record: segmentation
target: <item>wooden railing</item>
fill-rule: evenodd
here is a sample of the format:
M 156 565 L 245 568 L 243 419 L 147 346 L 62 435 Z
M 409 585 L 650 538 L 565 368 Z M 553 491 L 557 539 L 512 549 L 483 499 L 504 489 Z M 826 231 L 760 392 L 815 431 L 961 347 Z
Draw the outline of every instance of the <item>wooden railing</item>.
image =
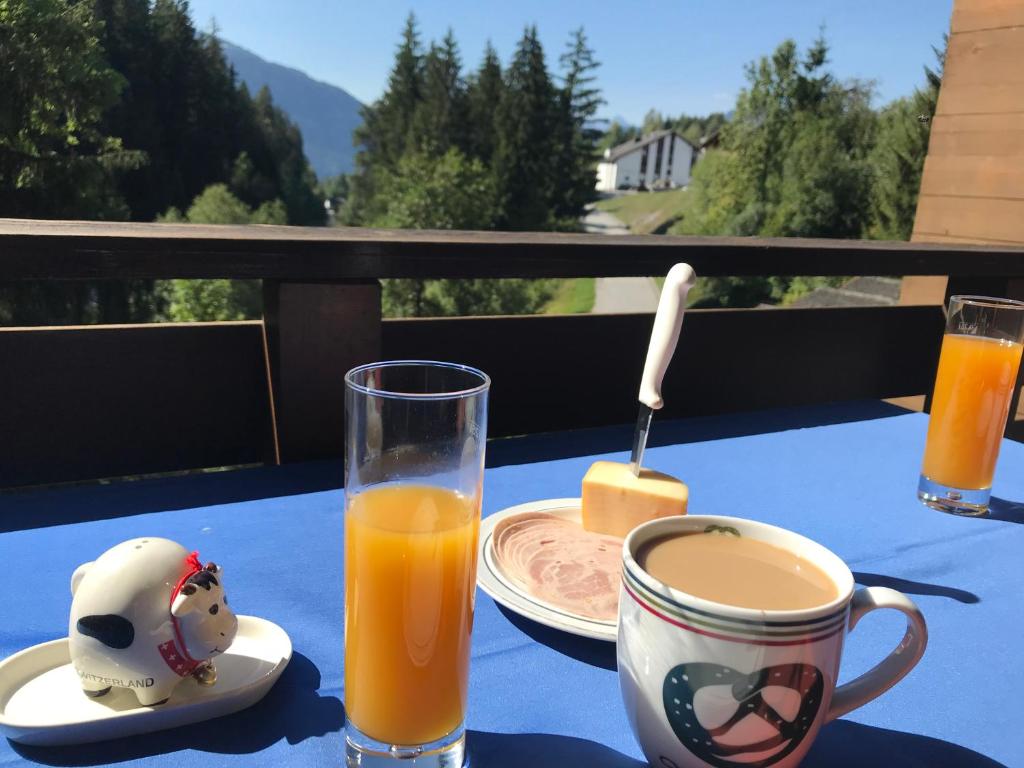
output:
M 636 391 L 651 322 L 649 314 L 381 320 L 379 278 L 553 277 L 658 275 L 680 260 L 690 262 L 700 275 L 951 275 L 950 291 L 1014 296 L 1024 275 L 1024 249 L 1007 246 L 937 245 L 863 241 L 319 229 L 0 220 L 0 280 L 116 280 L 132 278 L 263 278 L 265 322 L 0 329 L 0 487 L 213 466 L 340 457 L 343 431 L 343 373 L 354 364 L 385 358 L 450 359 L 480 366 L 493 378 L 490 434 L 505 435 L 622 423 L 634 418 Z M 699 310 L 689 314 L 676 363 L 666 377 L 666 416 L 684 416 L 859 398 L 893 398 L 927 393 L 934 376 L 943 323 L 939 305 L 821 309 Z

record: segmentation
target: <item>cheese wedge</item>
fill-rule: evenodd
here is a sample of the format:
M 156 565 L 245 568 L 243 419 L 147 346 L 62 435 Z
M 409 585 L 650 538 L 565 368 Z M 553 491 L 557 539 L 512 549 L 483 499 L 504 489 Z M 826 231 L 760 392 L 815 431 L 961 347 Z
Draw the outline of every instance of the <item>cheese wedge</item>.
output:
M 639 478 L 633 474 L 628 464 L 605 461 L 598 461 L 591 465 L 582 482 L 582 523 L 585 530 L 624 538 L 637 525 L 659 517 L 687 514 L 688 487 L 678 479 L 649 469 L 642 469 Z

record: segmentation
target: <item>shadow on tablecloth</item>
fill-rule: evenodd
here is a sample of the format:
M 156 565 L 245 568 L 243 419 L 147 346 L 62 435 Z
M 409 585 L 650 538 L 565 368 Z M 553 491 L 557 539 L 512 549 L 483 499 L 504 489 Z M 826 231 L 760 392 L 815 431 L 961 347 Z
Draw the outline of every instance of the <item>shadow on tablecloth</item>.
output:
M 518 614 L 496 602 L 498 609 L 514 626 L 537 642 L 548 647 L 557 652 L 586 664 L 613 671 L 617 671 L 616 644 L 612 642 L 576 636 L 564 631 L 548 627 Z
M 585 739 L 561 735 L 533 733 L 517 734 L 503 734 L 471 730 L 467 734 L 467 747 L 472 768 L 566 768 L 570 766 L 584 766 L 588 768 L 645 768 L 646 763 L 629 757 L 601 744 Z
M 911 734 L 841 720 L 823 728 L 801 768 L 864 768 L 868 766 L 883 766 L 887 768 L 1008 768 L 1001 763 L 971 750 L 939 739 Z M 586 766 L 590 768 L 643 768 L 647 764 L 592 741 L 563 735 L 530 733 L 526 734 L 501 734 L 470 730 L 467 737 L 467 744 L 472 766 L 480 768 L 563 768 L 567 766 Z
M 869 400 L 806 406 L 683 419 L 658 420 L 649 437 L 648 447 L 691 443 L 900 416 L 910 413 L 906 409 L 877 400 Z M 495 467 L 594 455 L 628 450 L 633 438 L 634 424 L 590 428 L 506 438 L 489 443 L 487 449 L 487 467 Z
M 163 511 L 233 503 L 335 489 L 342 487 L 343 469 L 340 461 L 320 461 L 281 466 L 247 468 L 228 471 L 131 480 L 118 480 L 105 483 L 92 482 L 0 492 L 0 533 L 96 520 L 102 520 Z
M 12 748 L 23 757 L 44 765 L 61 766 L 92 766 L 129 761 L 189 749 L 218 754 L 250 754 L 258 752 L 281 740 L 295 745 L 309 738 L 342 731 L 345 721 L 344 706 L 338 697 L 319 695 L 320 672 L 313 662 L 301 654 L 295 653 L 281 678 L 263 700 L 247 710 L 211 721 L 202 722 L 174 729 L 93 744 L 59 747 L 30 747 L 11 743 Z
M 0 533 L 178 509 L 185 509 L 337 489 L 342 486 L 343 472 L 341 460 L 240 469 L 231 471 L 102 483 L 94 482 L 0 492 Z M 686 419 L 660 420 L 650 439 L 649 447 L 695 442 L 897 416 L 909 411 L 880 401 L 855 401 L 850 402 Z M 633 424 L 498 439 L 489 443 L 487 450 L 487 467 L 496 467 L 627 450 L 632 440 Z M 1018 522 L 1024 521 L 1024 506 L 1009 504 L 1019 510 L 1012 513 Z M 992 518 L 1003 519 L 996 510 L 994 503 Z
M 822 729 L 800 768 L 863 768 L 867 766 L 884 766 L 888 768 L 1008 768 L 1004 764 L 967 748 L 940 739 L 861 724 L 845 720 L 838 720 Z
M 990 500 L 990 507 L 989 514 L 979 519 L 988 519 L 1021 524 L 1024 524 L 1024 504 L 1003 499 L 993 496 Z
M 853 576 L 856 583 L 863 586 L 879 586 L 891 588 L 906 594 L 945 597 L 964 604 L 976 604 L 982 600 L 979 596 L 969 591 L 953 587 L 922 582 L 897 577 L 858 571 L 853 571 Z

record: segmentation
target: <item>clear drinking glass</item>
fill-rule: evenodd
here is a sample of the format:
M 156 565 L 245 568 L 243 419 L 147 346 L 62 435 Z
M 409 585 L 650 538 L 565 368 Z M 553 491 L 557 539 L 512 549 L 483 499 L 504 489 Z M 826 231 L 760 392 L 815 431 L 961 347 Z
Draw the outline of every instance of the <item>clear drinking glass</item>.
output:
M 345 551 L 345 657 L 346 765 L 367 767 L 403 761 L 406 766 L 458 768 L 464 764 L 464 732 L 486 431 L 489 379 L 483 372 L 463 365 L 424 361 L 394 361 L 361 366 L 346 374 Z
M 918 490 L 918 498 L 933 508 L 958 514 L 979 515 L 987 512 L 995 467 L 1020 364 L 1024 339 L 1024 302 L 976 296 L 952 296 L 949 303 L 946 326 L 932 401 L 929 426 Z

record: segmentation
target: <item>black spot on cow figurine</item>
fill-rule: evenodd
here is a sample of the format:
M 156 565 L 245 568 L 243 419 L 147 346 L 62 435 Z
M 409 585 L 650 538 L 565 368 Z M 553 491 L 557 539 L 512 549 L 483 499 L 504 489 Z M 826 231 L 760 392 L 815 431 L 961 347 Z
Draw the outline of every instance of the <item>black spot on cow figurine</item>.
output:
M 104 552 L 96 561 L 83 564 L 72 574 L 71 587 L 73 597 L 69 626 L 70 656 L 86 696 L 101 697 L 115 687 L 132 689 L 141 705 L 151 706 L 164 703 L 183 679 L 192 677 L 202 684 L 211 685 L 217 677 L 211 659 L 228 648 L 237 633 L 237 620 L 227 604 L 220 567 L 212 563 L 203 566 L 196 555 L 173 541 L 160 538 L 142 538 L 124 542 Z

